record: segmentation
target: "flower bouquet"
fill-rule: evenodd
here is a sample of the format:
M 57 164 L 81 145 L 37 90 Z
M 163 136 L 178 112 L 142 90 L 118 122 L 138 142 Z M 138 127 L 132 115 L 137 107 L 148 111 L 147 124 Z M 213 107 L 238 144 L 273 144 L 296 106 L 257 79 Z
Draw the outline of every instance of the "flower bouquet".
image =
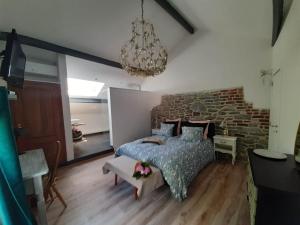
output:
M 151 175 L 152 174 L 152 170 L 149 163 L 145 162 L 137 162 L 135 166 L 134 172 L 133 174 L 133 178 L 134 176 L 137 180 L 138 179 L 142 177 L 147 177 Z

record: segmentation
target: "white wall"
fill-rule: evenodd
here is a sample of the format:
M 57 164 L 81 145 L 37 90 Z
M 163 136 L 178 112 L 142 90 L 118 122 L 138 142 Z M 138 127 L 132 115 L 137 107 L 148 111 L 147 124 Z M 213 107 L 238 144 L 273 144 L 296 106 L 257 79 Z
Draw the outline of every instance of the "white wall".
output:
M 169 63 L 165 72 L 157 77 L 147 79 L 142 86 L 142 90 L 154 91 L 158 90 L 167 93 L 176 93 L 193 92 L 205 90 L 218 89 L 237 87 L 244 87 L 246 101 L 254 103 L 254 107 L 263 108 L 269 108 L 269 87 L 263 85 L 260 75 L 260 69 L 271 69 L 271 64 L 272 8 L 272 1 L 252 0 L 184 0 L 173 0 L 174 3 L 189 19 L 196 28 L 196 33 L 185 38 L 177 45 L 175 49 L 169 49 Z M 169 41 L 162 39 L 163 43 Z
M 244 87 L 246 101 L 253 102 L 255 107 L 262 108 L 269 108 L 269 87 L 263 85 L 260 75 L 260 70 L 271 68 L 271 43 L 270 39 L 235 36 L 231 36 L 223 34 L 213 33 L 202 34 L 200 31 L 184 43 L 181 49 L 181 53 L 167 65 L 167 70 L 162 74 L 156 77 L 147 79 L 142 86 L 142 90 L 155 91 L 160 91 L 166 93 L 176 93 L 193 92 L 205 90 L 229 88 L 234 87 Z
M 299 26 L 300 22 L 300 1 L 293 1 L 293 3 L 288 16 L 286 19 L 285 24 L 273 49 L 272 58 L 273 64 L 273 68 L 280 68 L 282 73 L 281 82 L 281 103 L 279 115 L 280 115 L 279 134 L 279 138 L 278 142 L 279 146 L 277 150 L 287 153 L 293 153 L 295 141 L 298 125 L 300 121 L 300 103 L 299 99 L 300 93 L 300 30 Z
M 67 161 L 73 160 L 74 158 L 73 142 L 72 137 L 72 132 L 71 121 L 70 110 L 69 99 L 67 91 L 67 73 L 66 60 L 66 56 L 64 55 L 59 55 L 58 58 L 58 69 L 59 77 L 61 88 L 62 103 L 63 111 L 64 123 L 65 137 L 66 143 Z
M 81 126 L 80 125 L 80 130 L 85 134 L 91 134 L 105 131 L 109 131 L 108 112 L 108 104 L 106 103 L 70 103 L 71 117 L 73 119 L 80 119 L 80 123 L 85 123 L 85 125 Z
M 140 138 L 151 135 L 151 111 L 153 107 L 160 104 L 161 99 L 161 95 L 157 93 L 115 88 L 109 88 L 108 91 L 109 118 L 110 132 L 110 137 L 111 145 L 117 148 L 123 144 L 134 140 Z

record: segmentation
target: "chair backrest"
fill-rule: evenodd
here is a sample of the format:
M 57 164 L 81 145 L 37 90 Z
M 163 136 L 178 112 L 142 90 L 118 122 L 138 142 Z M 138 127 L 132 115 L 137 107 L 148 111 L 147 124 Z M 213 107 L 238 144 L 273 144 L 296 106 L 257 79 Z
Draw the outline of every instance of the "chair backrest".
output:
M 54 163 L 51 167 L 50 169 L 49 167 L 50 172 L 49 170 L 49 177 L 48 181 L 49 185 L 53 184 L 53 183 L 55 180 L 56 174 L 57 176 L 57 171 L 60 159 L 61 151 L 61 143 L 60 141 L 56 141 L 56 157 Z

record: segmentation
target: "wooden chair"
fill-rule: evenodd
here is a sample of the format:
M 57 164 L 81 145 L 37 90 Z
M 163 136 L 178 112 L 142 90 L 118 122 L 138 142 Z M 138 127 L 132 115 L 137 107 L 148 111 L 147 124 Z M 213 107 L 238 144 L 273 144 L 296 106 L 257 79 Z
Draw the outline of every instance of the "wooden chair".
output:
M 59 141 L 56 142 L 57 148 L 56 157 L 54 162 L 51 166 L 51 164 L 47 165 L 49 166 L 49 172 L 44 191 L 44 194 L 46 202 L 49 202 L 49 196 L 50 198 L 50 202 L 49 206 L 55 199 L 55 197 L 57 197 L 61 202 L 64 206 L 66 209 L 67 205 L 62 196 L 59 192 L 56 187 L 57 171 L 60 157 L 61 153 L 61 142 Z M 54 196 L 54 192 L 55 194 L 56 196 Z

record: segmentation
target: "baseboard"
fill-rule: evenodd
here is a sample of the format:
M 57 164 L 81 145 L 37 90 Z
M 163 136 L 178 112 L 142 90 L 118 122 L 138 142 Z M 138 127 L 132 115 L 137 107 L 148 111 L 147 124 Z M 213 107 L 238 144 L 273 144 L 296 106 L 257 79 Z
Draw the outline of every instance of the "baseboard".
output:
M 89 136 L 99 134 L 105 134 L 110 132 L 108 131 L 100 131 L 102 132 L 97 132 L 91 133 L 83 134 L 83 136 Z
M 64 162 L 65 163 L 60 164 L 60 167 L 64 167 L 67 166 L 80 162 L 88 160 L 99 157 L 100 159 L 100 156 L 104 156 L 103 157 L 109 154 L 113 154 L 114 153 L 114 149 L 112 148 L 110 149 L 109 149 L 96 153 L 95 153 L 85 156 L 79 158 Z

